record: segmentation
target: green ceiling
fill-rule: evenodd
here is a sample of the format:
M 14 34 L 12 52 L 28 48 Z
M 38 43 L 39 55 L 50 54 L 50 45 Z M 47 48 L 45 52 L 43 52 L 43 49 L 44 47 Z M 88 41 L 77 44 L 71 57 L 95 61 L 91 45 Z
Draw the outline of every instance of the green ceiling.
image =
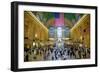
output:
M 83 14 L 70 13 L 64 13 L 64 18 L 68 19 L 69 21 L 73 23 L 73 19 L 76 23 L 78 20 L 78 18 L 83 16 Z M 40 19 L 45 19 L 47 21 L 50 19 L 54 18 L 54 13 L 52 12 L 33 12 L 34 14 L 39 13 L 37 14 L 42 14 L 42 17 L 41 15 L 39 16 L 43 18 Z

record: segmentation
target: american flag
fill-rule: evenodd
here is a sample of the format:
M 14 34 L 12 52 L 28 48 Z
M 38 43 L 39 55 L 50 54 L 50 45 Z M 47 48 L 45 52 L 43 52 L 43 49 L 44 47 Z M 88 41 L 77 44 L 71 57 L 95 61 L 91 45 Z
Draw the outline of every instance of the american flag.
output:
M 54 13 L 55 19 L 55 26 L 59 27 L 60 26 L 64 26 L 64 13 Z

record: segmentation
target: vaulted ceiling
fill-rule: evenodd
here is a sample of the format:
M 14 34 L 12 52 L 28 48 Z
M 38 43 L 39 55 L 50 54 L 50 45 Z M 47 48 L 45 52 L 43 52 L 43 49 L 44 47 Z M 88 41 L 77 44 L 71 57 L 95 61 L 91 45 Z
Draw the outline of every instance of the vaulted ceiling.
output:
M 55 18 L 54 13 L 55 12 L 31 12 L 46 26 L 48 29 L 49 27 L 54 25 Z M 83 15 L 84 14 L 72 13 L 64 13 L 64 23 L 66 27 L 67 25 L 70 29 L 73 25 L 74 27 L 74 25 Z

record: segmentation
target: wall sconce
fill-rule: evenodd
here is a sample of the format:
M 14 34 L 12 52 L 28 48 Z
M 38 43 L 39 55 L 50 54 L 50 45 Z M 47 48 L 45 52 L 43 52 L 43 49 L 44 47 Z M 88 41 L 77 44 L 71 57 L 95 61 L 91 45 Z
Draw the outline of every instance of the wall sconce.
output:
M 35 46 L 35 42 L 33 42 L 33 46 Z
M 37 38 L 37 34 L 35 34 L 35 38 Z

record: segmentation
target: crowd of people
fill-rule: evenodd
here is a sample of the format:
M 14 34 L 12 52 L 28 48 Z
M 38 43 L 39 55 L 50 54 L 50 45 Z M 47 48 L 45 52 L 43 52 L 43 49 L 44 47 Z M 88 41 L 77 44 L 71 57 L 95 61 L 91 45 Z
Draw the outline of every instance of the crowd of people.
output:
M 24 48 L 24 60 L 25 62 L 30 61 L 40 61 L 55 60 L 63 60 L 78 59 L 83 59 L 90 58 L 90 49 L 89 48 L 81 47 L 77 46 L 77 47 L 73 45 L 67 45 L 65 43 L 63 47 L 58 47 L 55 45 L 42 46 L 41 48 L 41 46 L 39 47 L 36 46 L 30 49 L 28 48 Z

